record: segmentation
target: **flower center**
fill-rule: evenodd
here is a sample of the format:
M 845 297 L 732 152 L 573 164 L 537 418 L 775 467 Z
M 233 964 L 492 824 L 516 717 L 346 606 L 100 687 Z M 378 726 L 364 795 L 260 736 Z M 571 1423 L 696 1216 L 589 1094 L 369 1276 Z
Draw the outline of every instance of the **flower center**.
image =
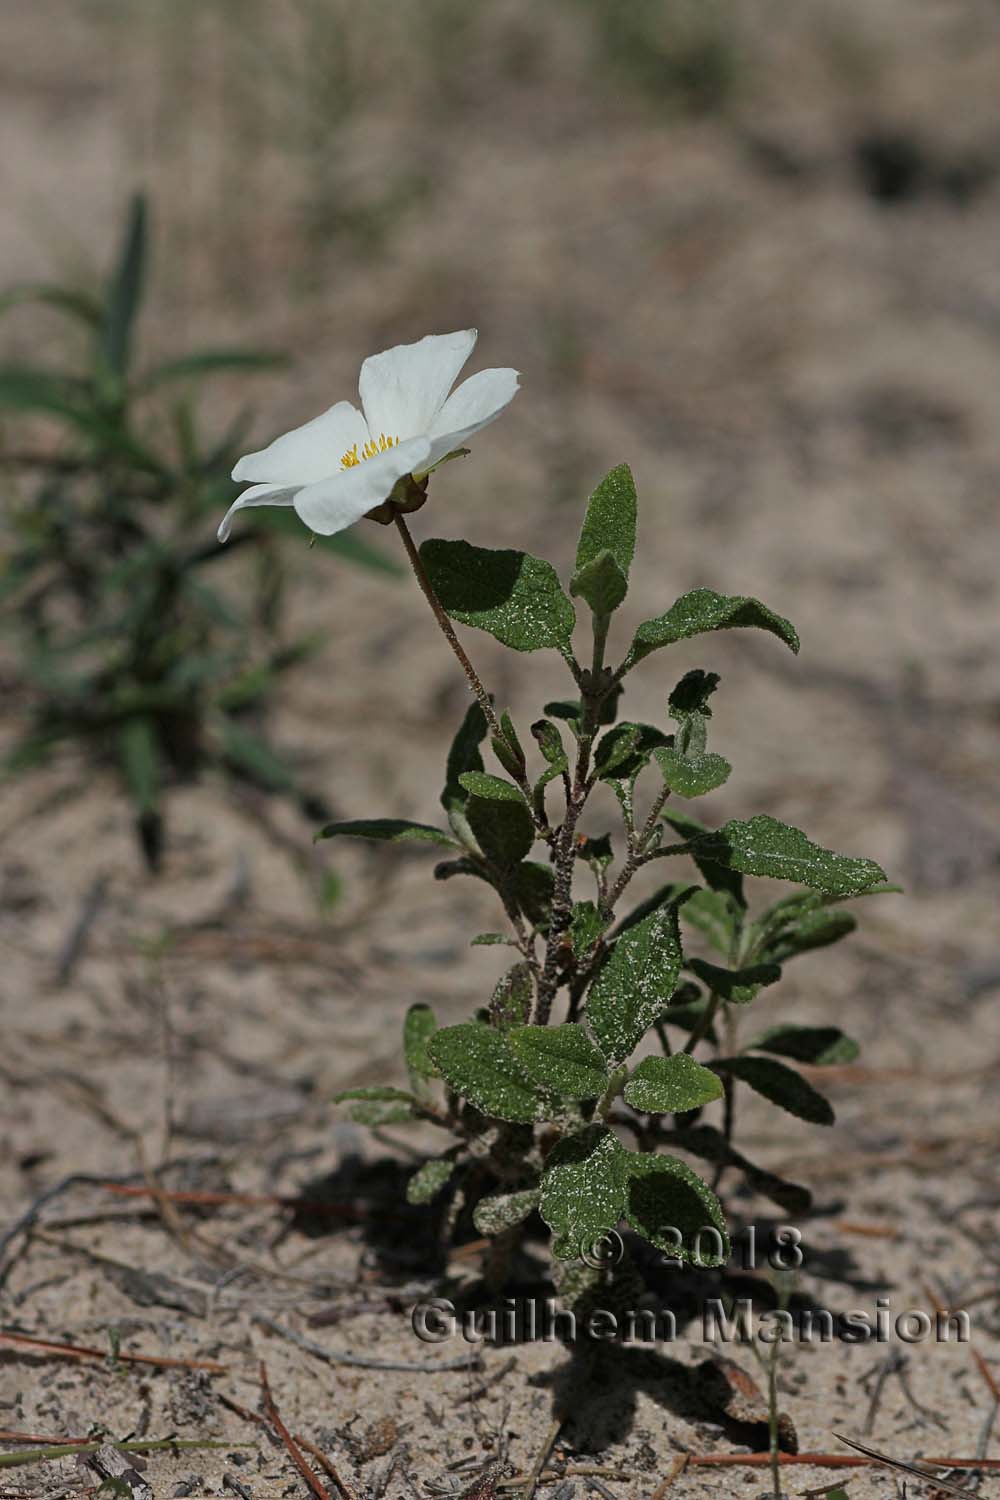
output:
M 342 469 L 349 469 L 399 444 L 399 438 L 380 433 L 377 440 L 371 439 L 361 447 L 356 443 L 342 455 L 341 462 Z

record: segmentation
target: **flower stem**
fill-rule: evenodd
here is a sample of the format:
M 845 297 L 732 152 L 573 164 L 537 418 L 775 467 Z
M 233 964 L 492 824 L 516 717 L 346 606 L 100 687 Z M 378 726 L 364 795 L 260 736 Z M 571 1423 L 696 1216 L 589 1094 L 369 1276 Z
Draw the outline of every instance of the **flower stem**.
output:
M 470 687 L 481 707 L 492 734 L 506 743 L 506 739 L 488 693 L 460 642 L 426 572 L 404 518 L 400 513 L 394 519 L 416 579 L 429 604 L 439 626 L 464 671 Z

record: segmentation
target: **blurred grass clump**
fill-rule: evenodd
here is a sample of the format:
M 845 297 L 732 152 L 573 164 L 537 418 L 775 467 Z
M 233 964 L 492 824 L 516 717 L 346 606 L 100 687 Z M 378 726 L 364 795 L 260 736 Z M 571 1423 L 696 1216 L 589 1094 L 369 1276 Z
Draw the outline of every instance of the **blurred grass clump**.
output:
M 28 363 L 0 364 L 0 470 L 6 494 L 0 570 L 3 627 L 17 654 L 9 704 L 23 722 L 3 765 L 8 776 L 36 766 L 67 742 L 84 749 L 93 762 L 116 767 L 133 807 L 138 838 L 149 868 L 158 867 L 164 846 L 163 797 L 170 784 L 209 769 L 296 800 L 310 819 L 325 816 L 321 799 L 309 794 L 266 739 L 266 710 L 281 676 L 312 650 L 312 638 L 283 639 L 283 531 L 306 535 L 291 511 L 259 510 L 224 553 L 215 540 L 215 524 L 237 492 L 229 473 L 245 446 L 246 411 L 220 434 L 203 437 L 199 417 L 206 379 L 272 369 L 284 362 L 280 354 L 252 349 L 207 348 L 138 369 L 134 348 L 147 262 L 147 205 L 139 196 L 131 204 L 114 271 L 102 294 L 50 282 L 16 286 L 0 298 L 0 312 L 25 303 L 44 304 L 84 333 L 83 358 L 71 369 Z M 235 547 L 252 552 L 253 568 L 236 605 L 212 576 L 220 559 Z M 355 539 L 331 538 L 332 550 L 371 566 L 389 566 Z

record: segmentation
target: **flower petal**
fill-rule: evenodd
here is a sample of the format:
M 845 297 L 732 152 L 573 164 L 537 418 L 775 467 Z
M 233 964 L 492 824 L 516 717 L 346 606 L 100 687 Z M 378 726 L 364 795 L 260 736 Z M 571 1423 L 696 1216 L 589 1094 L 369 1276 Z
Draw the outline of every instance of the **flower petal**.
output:
M 425 437 L 414 437 L 371 458 L 298 491 L 293 501 L 297 514 L 312 531 L 321 535 L 331 535 L 348 527 L 386 499 L 399 478 L 425 465 L 431 445 Z
M 430 335 L 413 344 L 397 346 L 366 359 L 360 372 L 359 393 L 372 437 L 377 440 L 381 433 L 403 439 L 427 433 L 476 343 L 477 331 L 473 329 L 443 335 Z
M 430 429 L 431 447 L 430 464 L 436 463 L 447 453 L 460 446 L 473 434 L 496 419 L 509 404 L 519 388 L 517 371 L 509 368 L 496 368 L 479 372 L 463 382 L 445 403 Z
M 251 487 L 244 491 L 230 507 L 218 529 L 218 540 L 223 543 L 227 540 L 231 529 L 232 519 L 236 512 L 244 508 L 265 505 L 291 506 L 297 490 L 295 486 L 287 487 L 280 485 L 262 483 Z
M 342 457 L 355 443 L 363 446 L 369 435 L 363 415 L 349 402 L 341 401 L 307 423 L 277 438 L 266 448 L 242 457 L 231 472 L 234 479 L 298 485 L 311 484 L 339 471 Z

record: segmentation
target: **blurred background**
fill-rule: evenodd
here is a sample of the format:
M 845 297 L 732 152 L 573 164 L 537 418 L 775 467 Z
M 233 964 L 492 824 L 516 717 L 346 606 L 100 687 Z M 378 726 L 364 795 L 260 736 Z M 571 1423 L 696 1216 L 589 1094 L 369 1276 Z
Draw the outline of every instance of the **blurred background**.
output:
M 404 6 L 383 0 L 4 0 L 0 67 L 2 356 L 3 750 L 0 865 L 9 1113 L 0 1126 L 0 1171 L 18 1194 L 62 1161 L 129 1162 L 131 1145 L 99 1129 L 79 1139 L 79 1097 L 27 1088 L 46 1056 L 100 1084 L 132 1129 L 159 1128 L 167 1055 L 171 1129 L 211 1139 L 250 1093 L 243 1131 L 300 1119 L 337 1084 L 387 1077 L 398 1064 L 394 1024 L 415 997 L 455 1020 L 493 983 L 495 951 L 466 949 L 469 934 L 497 922 L 485 892 L 433 885 L 424 857 L 310 845 L 322 815 L 435 818 L 444 748 L 465 707 L 466 689 L 395 554 L 396 535 L 364 522 L 332 553 L 243 517 L 227 552 L 214 547 L 232 458 L 354 393 L 361 359 L 385 346 L 474 324 L 481 334 L 471 367 L 516 365 L 524 387 L 507 414 L 437 478 L 413 531 L 524 548 L 569 569 L 586 494 L 624 458 L 640 488 L 640 549 L 611 655 L 637 624 L 695 585 L 756 595 L 799 626 L 802 656 L 748 631 L 681 644 L 629 679 L 628 717 L 653 717 L 688 666 L 720 670 L 713 740 L 736 768 L 708 817 L 773 812 L 837 850 L 876 857 L 908 893 L 868 905 L 856 941 L 808 960 L 782 990 L 781 1013 L 807 1022 L 840 1011 L 879 1067 L 970 1066 L 997 1045 L 1000 689 L 996 669 L 1000 383 L 1000 18 L 991 0 L 551 0 L 427 0 Z M 481 674 L 523 727 L 567 687 L 558 659 L 508 657 L 489 638 L 465 632 Z M 933 1104 L 941 1129 L 985 1105 L 978 1082 Z M 870 1099 L 850 1096 L 841 1127 L 867 1150 Z

